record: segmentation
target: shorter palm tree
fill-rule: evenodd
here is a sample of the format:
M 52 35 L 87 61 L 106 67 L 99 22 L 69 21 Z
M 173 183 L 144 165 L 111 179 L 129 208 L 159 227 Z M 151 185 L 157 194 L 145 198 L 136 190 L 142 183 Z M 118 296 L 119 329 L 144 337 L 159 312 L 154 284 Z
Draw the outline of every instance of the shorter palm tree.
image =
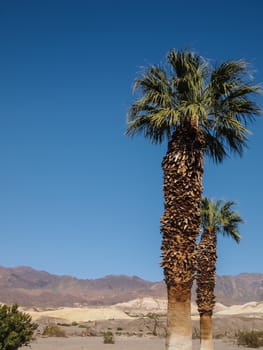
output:
M 212 316 L 215 303 L 215 297 L 214 293 L 216 276 L 216 267 L 217 255 L 216 251 L 217 245 L 217 233 L 221 233 L 224 236 L 229 236 L 239 243 L 241 237 L 238 229 L 238 225 L 244 222 L 235 210 L 231 209 L 236 202 L 230 201 L 224 202 L 220 200 L 214 202 L 214 201 L 207 198 L 202 198 L 201 215 L 201 229 L 202 233 L 200 242 L 197 248 L 197 270 L 196 274 L 197 290 L 197 305 L 200 316 L 200 328 L 201 350 L 213 350 L 212 329 Z

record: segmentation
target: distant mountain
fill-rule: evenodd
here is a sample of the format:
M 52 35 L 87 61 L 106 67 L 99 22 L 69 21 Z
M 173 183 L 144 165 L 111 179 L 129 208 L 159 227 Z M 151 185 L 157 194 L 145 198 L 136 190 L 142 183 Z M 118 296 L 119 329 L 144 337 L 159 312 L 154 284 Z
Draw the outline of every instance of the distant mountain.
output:
M 138 277 L 118 276 L 107 276 L 102 278 L 91 280 L 78 279 L 70 276 L 60 276 L 49 274 L 48 272 L 35 270 L 30 267 L 22 267 L 10 268 L 0 267 L 0 302 L 8 303 L 15 302 L 21 305 L 30 306 L 55 306 L 90 305 L 108 305 L 137 298 L 139 296 L 165 296 L 162 283 L 155 283 L 146 281 Z
M 216 292 L 217 300 L 225 305 L 240 304 L 246 303 L 250 301 L 263 301 L 263 274 L 259 273 L 244 273 L 234 276 L 217 276 Z
M 16 302 L 21 305 L 26 306 L 50 307 L 88 305 L 110 305 L 142 297 L 166 298 L 166 290 L 163 282 L 149 282 L 135 276 L 131 277 L 124 275 L 117 276 L 112 275 L 97 279 L 79 279 L 69 276 L 60 276 L 49 274 L 48 272 L 35 270 L 30 267 L 22 267 L 10 268 L 0 267 L 0 302 L 5 303 L 12 303 Z M 241 274 L 236 276 L 218 276 L 216 289 L 217 301 L 227 305 L 245 303 L 251 301 L 263 301 L 263 274 Z

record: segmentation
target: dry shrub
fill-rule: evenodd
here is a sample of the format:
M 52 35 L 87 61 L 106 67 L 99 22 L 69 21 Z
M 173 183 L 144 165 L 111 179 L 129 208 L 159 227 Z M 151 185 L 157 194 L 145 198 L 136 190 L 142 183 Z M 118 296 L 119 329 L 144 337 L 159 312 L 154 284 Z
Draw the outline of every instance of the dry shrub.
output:
M 43 331 L 42 335 L 44 336 L 51 337 L 66 337 L 66 334 L 64 330 L 59 327 L 60 326 L 53 324 L 49 324 L 51 325 L 46 326 L 44 330 Z
M 237 335 L 237 345 L 239 346 L 243 346 L 251 348 L 258 348 L 262 346 L 263 346 L 263 332 L 255 331 L 239 331 Z
M 113 333 L 110 331 L 106 331 L 108 332 L 105 332 L 103 336 L 104 340 L 104 344 L 114 344 L 115 342 Z

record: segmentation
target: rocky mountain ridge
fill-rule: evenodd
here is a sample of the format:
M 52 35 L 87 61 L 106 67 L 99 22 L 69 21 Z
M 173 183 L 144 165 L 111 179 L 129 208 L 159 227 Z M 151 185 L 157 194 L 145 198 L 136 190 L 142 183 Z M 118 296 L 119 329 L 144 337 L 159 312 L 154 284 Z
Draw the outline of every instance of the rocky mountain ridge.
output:
M 99 306 L 116 304 L 143 297 L 166 298 L 166 290 L 163 282 L 152 282 L 146 281 L 136 276 L 131 277 L 124 275 L 119 276 L 113 275 L 97 279 L 80 279 L 70 276 L 57 276 L 44 271 L 38 271 L 30 267 L 18 267 L 12 268 L 0 267 L 0 301 L 3 303 L 12 303 L 16 302 L 21 305 L 26 306 L 56 307 L 65 306 Z M 244 273 L 236 276 L 218 276 L 216 290 L 217 301 L 226 305 L 241 304 L 253 301 L 263 301 L 263 274 L 257 273 Z M 192 299 L 195 300 L 194 294 Z

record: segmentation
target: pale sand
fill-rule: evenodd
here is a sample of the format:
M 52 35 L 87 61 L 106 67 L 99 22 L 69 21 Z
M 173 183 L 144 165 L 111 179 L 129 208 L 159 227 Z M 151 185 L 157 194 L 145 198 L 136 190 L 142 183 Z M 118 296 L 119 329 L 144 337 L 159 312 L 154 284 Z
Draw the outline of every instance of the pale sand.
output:
M 24 310 L 31 315 L 33 320 L 35 321 L 39 318 L 48 317 L 63 319 L 70 322 L 76 321 L 77 322 L 83 322 L 99 320 L 118 319 L 131 319 L 124 311 L 128 311 L 134 313 L 143 313 L 147 314 L 149 312 L 159 312 L 164 314 L 166 311 L 166 304 L 167 302 L 161 299 L 145 298 L 137 299 L 126 303 L 118 304 L 108 307 L 89 307 L 73 308 L 67 307 L 54 310 L 39 311 L 29 310 Z M 237 315 L 241 315 L 263 317 L 263 302 L 252 302 L 240 305 L 225 306 L 217 303 L 214 311 L 214 316 Z M 196 305 L 192 304 L 192 318 L 195 319 L 199 318 Z
M 98 320 L 121 319 L 130 319 L 130 317 L 124 312 L 120 310 L 112 308 L 61 308 L 61 309 L 45 311 L 27 311 L 31 316 L 34 321 L 42 317 L 48 317 L 59 318 L 67 321 L 74 322 L 72 321 L 81 322 L 85 322 Z
M 102 337 L 72 337 L 68 338 L 40 338 L 35 341 L 31 343 L 30 348 L 26 347 L 19 348 L 25 350 L 31 349 L 34 350 L 57 350 L 61 349 L 66 350 L 158 350 L 165 349 L 165 340 L 158 338 L 148 338 L 122 337 L 116 338 L 115 344 L 104 344 Z M 228 342 L 224 342 L 220 340 L 214 340 L 214 350 L 235 350 L 242 349 L 242 347 L 238 347 Z M 200 350 L 200 344 L 199 340 L 193 340 L 193 350 Z
M 67 338 L 39 338 L 28 347 L 22 347 L 21 349 L 26 350 L 30 349 L 35 350 L 106 350 L 160 350 L 165 349 L 165 340 L 160 338 L 118 337 L 116 339 L 115 344 L 103 344 L 103 337 L 71 337 Z M 84 322 L 97 320 L 122 319 L 130 319 L 130 317 L 123 311 L 115 307 L 88 308 L 84 307 L 82 308 L 63 308 L 55 310 L 43 311 L 39 311 L 27 310 L 36 322 L 38 318 L 47 317 L 52 317 L 62 319 L 69 322 L 75 321 L 78 322 Z M 236 305 L 228 307 L 218 304 L 215 316 L 224 315 L 244 315 L 244 314 L 252 316 L 257 315 L 257 317 L 263 318 L 263 314 L 262 303 L 251 302 L 244 305 Z M 229 342 L 225 342 L 221 340 L 214 340 L 214 350 L 237 350 L 242 348 Z M 200 350 L 200 344 L 199 340 L 193 340 L 193 350 Z M 194 319 L 198 316 L 191 316 Z
M 240 305 L 234 305 L 227 307 L 224 308 L 224 309 L 217 312 L 216 315 L 235 315 L 248 314 L 253 315 L 257 314 L 257 315 L 261 314 L 262 316 L 263 312 L 263 302 L 253 302 L 255 301 Z

